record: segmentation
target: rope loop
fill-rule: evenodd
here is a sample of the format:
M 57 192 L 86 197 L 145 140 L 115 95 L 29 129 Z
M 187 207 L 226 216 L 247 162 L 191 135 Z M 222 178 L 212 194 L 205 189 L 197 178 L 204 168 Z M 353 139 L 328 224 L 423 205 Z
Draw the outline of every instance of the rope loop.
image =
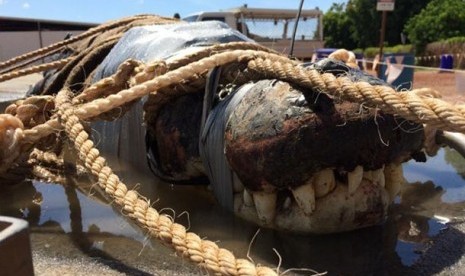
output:
M 11 167 L 16 158 L 21 155 L 21 150 L 22 140 L 24 139 L 23 124 L 21 120 L 12 115 L 8 114 L 0 114 L 0 148 L 2 149 L 0 152 L 0 173 L 4 172 Z

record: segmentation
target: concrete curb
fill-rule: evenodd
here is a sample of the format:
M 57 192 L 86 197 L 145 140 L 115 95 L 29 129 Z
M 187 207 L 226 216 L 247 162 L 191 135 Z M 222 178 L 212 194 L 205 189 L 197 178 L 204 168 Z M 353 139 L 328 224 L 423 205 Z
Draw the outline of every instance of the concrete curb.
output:
M 30 244 L 28 223 L 24 220 L 10 217 L 0 216 L 0 274 L 5 276 L 10 275 L 33 275 L 34 273 L 32 261 L 31 248 Z

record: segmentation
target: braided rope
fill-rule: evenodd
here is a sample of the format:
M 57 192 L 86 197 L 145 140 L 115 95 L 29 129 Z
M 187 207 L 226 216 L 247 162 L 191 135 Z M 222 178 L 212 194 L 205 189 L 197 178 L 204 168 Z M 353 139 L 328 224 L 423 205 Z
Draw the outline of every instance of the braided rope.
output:
M 437 92 L 431 89 L 424 89 L 414 90 L 407 92 L 396 92 L 393 88 L 385 86 L 375 86 L 365 82 L 354 82 L 345 76 L 337 77 L 329 73 L 322 74 L 315 70 L 309 70 L 289 63 L 277 62 L 263 58 L 250 60 L 248 67 L 253 72 L 263 77 L 279 79 L 293 83 L 325 93 L 341 99 L 353 102 L 362 103 L 368 107 L 378 108 L 387 113 L 396 114 L 406 119 L 419 123 L 428 124 L 439 129 L 465 133 L 465 106 L 461 105 L 454 105 L 440 99 L 429 97 Z
M 409 120 L 430 125 L 443 130 L 465 132 L 465 107 L 451 104 L 431 96 L 437 94 L 435 90 L 425 88 L 406 92 L 397 92 L 388 86 L 374 86 L 364 82 L 353 82 L 347 77 L 337 77 L 328 73 L 321 74 L 317 71 L 303 68 L 296 63 L 282 56 L 251 50 L 236 50 L 216 54 L 199 60 L 124 90 L 79 106 L 76 111 L 76 115 L 82 119 L 92 118 L 150 93 L 166 97 L 175 97 L 185 92 L 178 90 L 171 94 L 161 94 L 156 91 L 177 83 L 181 83 L 193 75 L 204 74 L 210 69 L 229 63 L 249 61 L 247 65 L 249 70 L 244 70 L 242 74 L 250 74 L 250 79 L 263 78 L 271 78 L 286 81 L 329 94 L 335 97 L 354 102 L 362 103 L 367 106 L 382 109 L 385 113 L 396 114 Z M 34 129 L 27 135 L 35 135 L 27 140 L 33 142 L 40 138 L 40 130 L 50 134 L 59 127 L 56 122 L 50 122 L 45 125 Z M 106 78 L 86 90 L 91 90 L 112 81 Z
M 141 62 L 134 60 L 125 60 L 118 68 L 116 73 L 99 81 L 91 86 L 75 97 L 73 99 L 73 104 L 77 104 L 91 101 L 97 98 L 103 97 L 109 94 L 117 92 L 116 89 L 121 90 L 126 86 L 128 81 L 133 73 L 139 71 L 138 66 L 144 66 Z M 147 69 L 146 69 L 140 74 L 146 73 Z M 136 83 L 144 82 L 142 80 Z M 144 76 L 138 76 L 141 78 Z
M 32 167 L 32 173 L 35 178 L 51 183 L 66 184 L 66 177 L 64 177 L 65 165 L 63 158 L 58 157 L 54 152 L 47 151 L 43 151 L 36 148 L 30 153 L 27 164 Z
M 136 99 L 174 84 L 179 83 L 193 75 L 205 74 L 209 69 L 232 62 L 242 62 L 249 60 L 248 67 L 255 75 L 264 78 L 269 78 L 283 80 L 329 94 L 335 97 L 354 102 L 362 103 L 367 106 L 380 109 L 385 112 L 398 115 L 414 122 L 427 124 L 444 130 L 465 132 L 465 107 L 453 105 L 442 100 L 425 96 L 435 94 L 434 90 L 427 89 L 416 90 L 412 92 L 396 92 L 393 88 L 385 86 L 374 86 L 366 82 L 354 82 L 347 77 L 336 77 L 329 73 L 320 74 L 317 70 L 309 70 L 301 67 L 281 56 L 250 50 L 236 50 L 221 53 L 210 56 L 145 82 L 106 97 L 83 105 L 76 110 L 76 114 L 82 119 L 91 118 Z M 166 96 L 175 97 L 180 95 L 174 93 Z
M 48 57 L 61 51 L 63 50 L 61 48 L 57 48 L 57 49 L 50 51 L 41 55 L 39 55 L 34 58 L 32 58 L 23 63 L 19 64 L 15 66 L 10 67 L 7 69 L 0 72 L 0 75 L 12 72 L 13 71 L 14 71 L 36 62 L 42 59 L 44 59 Z
M 66 178 L 55 171 L 51 171 L 49 168 L 44 166 L 40 164 L 30 164 L 34 166 L 32 166 L 32 173 L 35 178 L 35 179 L 44 181 L 49 183 L 64 184 L 66 183 Z
M 30 129 L 24 130 L 24 134 L 23 143 L 26 144 L 35 144 L 39 142 L 42 138 L 62 130 L 62 127 L 57 118 L 55 117 L 42 124 L 36 126 Z
M 193 62 L 220 52 L 238 50 L 252 50 L 266 52 L 278 55 L 280 54 L 275 51 L 256 43 L 238 41 L 240 42 L 234 42 L 219 44 L 214 45 L 200 50 L 194 53 L 180 57 L 178 59 L 171 61 L 169 66 L 170 70 L 173 70 L 191 63 Z
M 33 150 L 30 155 L 30 161 L 35 162 L 35 164 L 43 163 L 48 164 L 50 164 L 56 167 L 63 167 L 64 165 L 64 159 L 59 157 L 53 152 L 42 151 L 38 149 L 33 149 Z
M 250 50 L 234 50 L 213 55 L 209 57 L 203 58 L 190 64 L 168 72 L 162 75 L 138 85 L 136 85 L 128 89 L 122 90 L 116 94 L 112 94 L 105 98 L 97 99 L 92 102 L 80 106 L 76 111 L 76 115 L 83 119 L 91 118 L 97 116 L 102 113 L 108 111 L 121 105 L 144 96 L 148 94 L 177 83 L 181 83 L 186 79 L 195 75 L 206 74 L 209 70 L 222 65 L 233 62 L 243 62 L 261 56 L 277 62 L 289 61 L 286 57 L 258 51 Z M 174 97 L 180 95 L 173 93 L 165 96 Z M 182 92 L 180 89 L 178 93 Z
M 19 119 L 9 114 L 0 114 L 0 148 L 2 149 L 0 152 L 0 173 L 4 173 L 11 165 L 21 154 L 21 147 L 20 147 L 23 142 L 24 137 L 23 124 Z
M 272 269 L 265 267 L 258 267 L 245 259 L 236 259 L 230 251 L 221 248 L 213 242 L 202 239 L 194 233 L 186 231 L 185 227 L 175 222 L 168 216 L 157 212 L 154 208 L 150 207 L 150 202 L 139 195 L 136 191 L 130 190 L 106 164 L 106 160 L 100 155 L 81 123 L 79 117 L 74 114 L 74 108 L 71 103 L 71 92 L 63 89 L 57 96 L 56 101 L 59 108 L 58 112 L 68 136 L 73 142 L 76 150 L 80 153 L 79 157 L 89 171 L 98 178 L 98 184 L 125 212 L 141 226 L 148 229 L 150 235 L 173 247 L 179 255 L 184 257 L 213 273 L 227 275 L 278 275 Z
M 0 82 L 16 78 L 27 75 L 52 69 L 57 69 L 61 68 L 71 61 L 75 57 L 69 57 L 67 58 L 52 62 L 38 65 L 23 69 L 0 75 Z

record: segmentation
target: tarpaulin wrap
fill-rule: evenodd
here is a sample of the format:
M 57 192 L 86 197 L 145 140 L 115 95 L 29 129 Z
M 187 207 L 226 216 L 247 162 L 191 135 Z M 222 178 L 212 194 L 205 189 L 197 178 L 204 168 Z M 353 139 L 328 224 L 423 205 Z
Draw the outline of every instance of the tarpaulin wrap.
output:
M 252 41 L 240 33 L 231 29 L 225 23 L 214 21 L 201 22 L 146 26 L 133 28 L 128 31 L 113 48 L 108 55 L 97 69 L 94 78 L 94 82 L 114 74 L 121 63 L 128 59 L 133 59 L 148 63 L 152 61 L 181 57 L 188 53 L 209 45 L 237 41 Z M 112 165 L 117 165 L 121 162 L 139 169 L 148 170 L 147 161 L 147 155 L 146 138 L 146 128 L 143 123 L 142 106 L 146 99 L 142 98 L 123 117 L 111 122 L 100 122 L 92 124 L 94 138 L 99 140 L 98 147 L 105 155 L 114 157 Z M 212 180 L 219 178 L 221 174 L 209 173 Z M 204 160 L 204 164 L 212 164 L 208 160 Z M 156 159 L 151 157 L 149 163 Z M 217 169 L 216 165 L 208 165 Z M 233 190 L 226 184 L 228 190 Z M 104 140 L 99 137 L 106 137 Z
M 200 145 L 200 155 L 207 172 L 215 196 L 221 205 L 231 210 L 233 209 L 233 189 L 234 181 L 238 181 L 237 177 L 234 177 L 234 173 L 230 168 L 225 156 L 224 147 L 224 136 L 227 123 L 232 112 L 242 99 L 245 94 L 255 85 L 253 84 L 246 84 L 231 94 L 212 109 L 208 116 L 201 134 Z
M 127 59 L 135 59 L 146 63 L 158 60 L 165 60 L 173 56 L 182 56 L 184 51 L 192 50 L 188 48 L 207 46 L 220 43 L 225 43 L 239 41 L 244 41 L 253 42 L 242 34 L 230 28 L 224 23 L 217 21 L 203 21 L 205 22 L 184 23 L 136 27 L 129 30 L 119 41 L 114 47 L 99 67 L 95 75 L 94 81 L 107 77 L 115 73 L 119 65 Z

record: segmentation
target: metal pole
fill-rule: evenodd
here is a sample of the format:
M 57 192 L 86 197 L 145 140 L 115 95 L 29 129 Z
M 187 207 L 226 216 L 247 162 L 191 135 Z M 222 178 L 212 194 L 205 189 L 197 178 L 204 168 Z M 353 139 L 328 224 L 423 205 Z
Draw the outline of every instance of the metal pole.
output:
M 454 149 L 460 154 L 464 157 L 465 157 L 465 135 L 461 133 L 452 132 L 446 131 L 442 131 L 438 130 L 436 134 L 435 139 L 437 144 L 441 145 L 444 144 Z
M 295 40 L 297 29 L 298 24 L 301 14 L 302 9 L 304 2 L 304 0 L 301 0 L 300 5 L 298 11 L 298 13 L 296 17 L 293 33 L 291 41 L 290 51 L 289 53 L 289 57 L 291 58 L 293 57 L 294 49 Z
M 40 48 L 43 48 L 43 45 L 42 30 L 40 21 L 37 21 L 37 27 L 39 38 L 39 44 Z
M 37 21 L 37 26 L 39 38 L 39 48 L 43 48 L 43 44 L 42 29 L 40 21 Z M 44 58 L 41 59 L 42 63 L 44 63 Z
M 379 52 L 378 57 L 379 55 L 379 62 L 383 62 L 383 49 L 385 37 L 385 33 L 387 16 L 387 11 L 382 11 L 382 18 L 380 34 Z M 377 71 L 378 76 L 379 76 L 380 68 L 380 66 L 378 66 Z

